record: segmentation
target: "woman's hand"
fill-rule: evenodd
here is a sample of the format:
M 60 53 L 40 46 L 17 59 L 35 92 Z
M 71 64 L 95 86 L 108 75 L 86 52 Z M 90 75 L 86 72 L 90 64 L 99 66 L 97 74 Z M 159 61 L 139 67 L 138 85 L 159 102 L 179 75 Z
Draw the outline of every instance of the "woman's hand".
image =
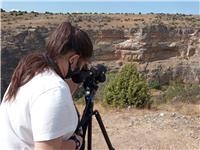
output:
M 80 149 L 81 146 L 83 142 L 83 137 L 80 136 L 76 134 L 75 134 L 68 140 L 70 141 L 71 140 L 75 142 L 76 146 L 76 150 Z
M 83 137 L 80 136 L 76 134 L 74 134 L 67 140 L 65 140 L 63 141 L 62 150 L 69 150 L 67 149 L 72 150 L 79 150 L 82 145 L 83 141 Z

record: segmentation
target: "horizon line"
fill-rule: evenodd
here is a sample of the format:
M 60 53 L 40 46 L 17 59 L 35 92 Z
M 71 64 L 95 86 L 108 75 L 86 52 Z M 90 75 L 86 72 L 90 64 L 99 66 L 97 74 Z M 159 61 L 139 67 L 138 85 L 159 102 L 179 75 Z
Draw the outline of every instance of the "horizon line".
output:
M 70 12 L 55 12 L 47 11 L 43 12 L 31 10 L 32 11 L 20 10 L 15 10 L 17 9 L 10 10 L 6 10 L 2 8 L 0 8 L 6 11 L 4 12 L 9 12 L 9 13 L 17 11 L 15 12 L 21 12 L 34 13 L 32 12 L 44 14 L 46 13 L 61 14 L 69 14 L 67 13 L 72 14 L 92 14 L 90 13 L 95 14 L 134 14 L 132 15 L 136 14 L 135 15 L 139 14 L 142 15 L 157 14 L 165 14 L 174 15 L 178 14 L 183 15 L 200 15 L 198 14 L 193 14 L 177 13 L 171 13 L 155 12 L 145 12 L 147 13 L 143 12 L 80 12 L 76 11 L 72 12 L 68 11 Z

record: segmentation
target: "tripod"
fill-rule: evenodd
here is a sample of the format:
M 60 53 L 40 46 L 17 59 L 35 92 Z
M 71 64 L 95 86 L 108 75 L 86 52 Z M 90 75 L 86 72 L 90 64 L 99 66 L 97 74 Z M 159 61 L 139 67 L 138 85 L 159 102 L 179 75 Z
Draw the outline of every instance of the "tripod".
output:
M 86 106 L 83 112 L 83 114 L 80 122 L 78 127 L 82 127 L 83 131 L 83 143 L 80 149 L 83 150 L 85 149 L 85 141 L 86 131 L 88 132 L 87 135 L 87 142 L 88 150 L 92 150 L 92 116 L 95 115 L 95 116 L 100 128 L 106 142 L 109 149 L 110 150 L 114 150 L 114 149 L 111 143 L 105 128 L 99 112 L 97 110 L 93 110 L 93 99 L 95 92 L 95 90 L 89 90 L 87 91 L 86 92 L 85 100 L 86 102 Z

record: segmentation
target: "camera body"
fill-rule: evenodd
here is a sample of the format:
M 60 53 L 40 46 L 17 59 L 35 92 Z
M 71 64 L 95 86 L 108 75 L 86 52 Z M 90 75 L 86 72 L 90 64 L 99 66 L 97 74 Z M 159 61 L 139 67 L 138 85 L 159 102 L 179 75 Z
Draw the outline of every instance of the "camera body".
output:
M 98 83 L 103 82 L 106 80 L 106 75 L 104 74 L 108 71 L 107 70 L 106 66 L 102 65 L 103 64 L 99 64 L 95 66 L 94 66 L 87 70 L 82 70 L 78 73 L 74 75 L 71 77 L 73 82 L 77 83 L 78 84 L 83 83 L 83 87 L 85 91 L 92 92 L 92 90 L 96 91 L 98 88 Z

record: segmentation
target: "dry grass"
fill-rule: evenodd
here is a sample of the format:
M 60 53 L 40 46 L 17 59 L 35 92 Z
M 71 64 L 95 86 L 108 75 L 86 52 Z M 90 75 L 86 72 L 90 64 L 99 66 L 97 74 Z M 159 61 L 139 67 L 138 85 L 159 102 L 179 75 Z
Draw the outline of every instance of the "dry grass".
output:
M 132 114 L 139 115 L 144 115 L 149 113 L 163 111 L 174 112 L 178 112 L 185 115 L 200 115 L 200 103 L 198 104 L 188 104 L 184 103 L 166 104 L 162 104 L 152 108 L 153 109 L 145 109 L 127 108 L 119 108 L 107 107 L 103 106 L 101 102 L 96 102 L 94 105 L 94 109 L 96 109 L 103 114 L 108 114 L 108 113 L 112 114 L 117 112 L 120 113 L 128 112 Z M 85 104 L 81 103 L 76 103 L 76 105 L 79 111 L 82 112 L 84 110 L 85 106 Z
M 79 25 L 80 26 L 85 29 L 89 29 L 98 30 L 103 28 L 104 29 L 113 29 L 111 28 L 118 29 L 116 28 L 125 29 L 132 28 L 143 25 L 144 24 L 152 24 L 156 23 L 161 22 L 168 25 L 168 26 L 177 27 L 197 27 L 197 29 L 200 25 L 200 16 L 198 15 L 180 15 L 158 14 L 140 14 L 142 15 L 136 14 L 61 14 L 29 13 L 23 13 L 23 15 L 18 15 L 12 14 L 8 12 L 3 12 L 2 14 L 1 12 L 2 22 L 1 20 L 3 29 L 10 27 L 10 28 L 14 28 L 18 27 L 22 25 L 29 26 L 30 24 L 34 27 L 35 26 L 40 26 L 55 25 L 65 20 L 69 20 L 75 24 Z
M 158 105 L 157 108 L 153 108 L 158 111 L 161 110 L 165 110 L 171 112 L 179 112 L 186 115 L 200 115 L 200 104 L 193 104 L 179 103 L 176 103 L 172 104 L 166 104 Z

